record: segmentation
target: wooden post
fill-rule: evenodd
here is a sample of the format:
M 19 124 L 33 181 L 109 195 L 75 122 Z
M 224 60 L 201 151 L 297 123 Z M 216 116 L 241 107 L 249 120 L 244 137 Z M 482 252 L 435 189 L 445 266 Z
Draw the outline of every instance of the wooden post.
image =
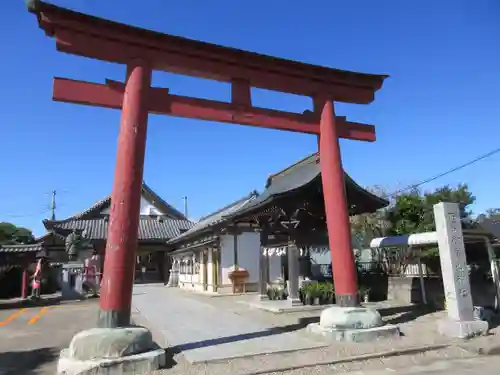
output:
M 356 266 L 351 241 L 351 236 L 347 200 L 345 188 L 344 173 L 342 166 L 338 136 L 335 121 L 335 116 L 333 102 L 328 99 L 323 99 L 320 124 L 320 163 L 329 241 L 331 252 L 332 267 L 336 296 L 336 303 L 341 306 L 348 307 L 355 306 L 359 303 Z
M 112 193 L 110 214 L 103 279 L 101 288 L 100 307 L 98 319 L 98 327 L 109 328 L 130 326 L 131 305 L 138 232 L 140 204 L 147 131 L 148 110 L 147 105 L 147 94 L 150 88 L 152 71 L 149 65 L 142 61 L 136 61 L 127 67 L 127 79 L 123 102 L 113 188 Z

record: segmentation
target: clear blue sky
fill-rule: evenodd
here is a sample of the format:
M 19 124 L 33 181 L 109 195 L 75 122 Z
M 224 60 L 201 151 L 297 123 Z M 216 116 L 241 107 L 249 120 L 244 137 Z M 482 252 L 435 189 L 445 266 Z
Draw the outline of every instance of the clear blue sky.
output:
M 374 143 L 341 141 L 345 170 L 362 185 L 381 185 L 391 190 L 415 183 L 499 146 L 500 92 L 500 3 L 496 0 L 382 0 L 254 1 L 146 0 L 139 1 L 57 0 L 57 4 L 95 15 L 168 33 L 277 56 L 344 69 L 391 75 L 373 104 L 367 106 L 337 105 L 337 113 L 356 121 L 376 124 L 378 141 Z M 58 190 L 58 219 L 82 210 L 111 192 L 119 120 L 119 111 L 51 102 L 52 77 L 57 76 L 101 82 L 106 78 L 123 80 L 125 67 L 55 52 L 55 43 L 38 28 L 35 17 L 27 12 L 22 0 L 2 1 L 1 45 L 2 121 L 0 136 L 0 219 L 31 228 L 39 235 L 43 233 L 42 219 L 49 216 L 50 190 Z M 316 138 L 307 135 L 157 116 L 150 116 L 145 172 L 146 182 L 170 203 L 182 209 L 184 194 L 189 197 L 190 216 L 195 218 L 214 210 L 254 189 L 262 189 L 267 176 L 316 150 Z M 500 154 L 424 186 L 429 189 L 446 184 L 468 183 L 477 197 L 476 212 L 500 205 L 498 193 Z M 223 100 L 230 98 L 227 84 L 157 73 L 152 83 L 180 94 Z M 311 106 L 307 98 L 255 90 L 255 105 L 299 112 Z

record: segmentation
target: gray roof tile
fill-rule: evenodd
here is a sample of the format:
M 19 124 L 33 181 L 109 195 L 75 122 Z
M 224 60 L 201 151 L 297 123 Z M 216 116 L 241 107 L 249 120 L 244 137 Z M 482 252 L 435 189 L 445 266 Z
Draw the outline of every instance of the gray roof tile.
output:
M 165 201 L 144 182 L 143 181 L 141 193 L 144 197 L 156 206 L 168 216 L 173 219 L 182 220 L 188 219 L 183 214 Z M 100 213 L 103 209 L 110 206 L 111 202 L 111 194 L 103 199 L 99 200 L 87 209 L 67 219 L 87 219 L 96 218 L 95 215 Z
M 177 236 L 184 230 L 189 230 L 195 224 L 187 220 L 178 220 L 165 218 L 161 220 L 155 218 L 141 217 L 139 223 L 139 228 L 138 239 L 144 241 L 153 240 L 166 241 Z M 57 221 L 49 223 L 56 230 L 85 230 L 89 240 L 107 239 L 108 221 L 105 217 L 98 219 L 71 219 L 57 222 Z
M 318 153 L 314 153 L 281 171 L 269 177 L 266 185 L 266 189 L 255 199 L 249 204 L 228 216 L 232 218 L 241 217 L 246 214 L 263 208 L 271 202 L 275 198 L 298 189 L 311 183 L 318 180 L 321 175 L 320 165 L 318 162 Z M 389 202 L 375 195 L 359 186 L 350 176 L 344 173 L 346 187 L 348 199 L 355 203 L 360 200 L 364 200 L 366 204 L 359 208 L 356 213 L 371 212 L 387 206 Z
M 218 223 L 222 222 L 225 218 L 225 217 L 234 213 L 241 209 L 258 197 L 258 192 L 252 192 L 247 196 L 238 200 L 223 208 L 211 214 L 201 218 L 191 229 L 183 233 L 169 241 L 170 244 L 174 244 L 191 237 L 196 234 L 200 233 Z
M 40 243 L 37 243 L 33 244 L 27 244 L 5 245 L 0 245 L 0 252 L 9 253 L 21 253 L 34 252 L 38 252 L 43 250 L 43 245 Z

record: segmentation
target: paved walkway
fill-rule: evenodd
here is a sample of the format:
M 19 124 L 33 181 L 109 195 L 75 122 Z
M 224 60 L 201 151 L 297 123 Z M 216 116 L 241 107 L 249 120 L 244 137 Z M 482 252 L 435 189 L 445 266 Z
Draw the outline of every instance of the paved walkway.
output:
M 87 301 L 35 307 L 25 307 L 12 309 L 0 308 L 0 375 L 55 375 L 60 350 L 67 347 L 75 333 L 95 326 L 98 306 L 98 300 L 89 300 Z
M 163 286 L 147 285 L 142 285 L 134 287 L 133 305 L 148 322 L 152 329 L 162 334 L 170 349 L 176 351 L 181 351 L 189 362 L 193 363 L 208 362 L 265 354 L 303 350 L 327 346 L 326 342 L 309 336 L 302 330 L 285 332 L 284 330 L 249 317 L 241 315 L 236 312 L 218 308 L 197 298 L 192 298 L 188 293 L 175 288 L 167 288 Z

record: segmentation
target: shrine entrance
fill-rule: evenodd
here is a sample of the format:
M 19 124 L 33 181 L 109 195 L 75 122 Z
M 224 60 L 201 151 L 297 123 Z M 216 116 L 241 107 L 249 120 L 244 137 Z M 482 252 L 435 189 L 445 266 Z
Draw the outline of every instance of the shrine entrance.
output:
M 122 110 L 105 261 L 98 323 L 99 327 L 120 327 L 129 325 L 134 267 L 137 244 L 138 218 L 146 141 L 148 114 L 152 113 L 313 134 L 319 138 L 321 176 L 337 303 L 342 307 L 358 306 L 358 292 L 356 270 L 352 248 L 344 176 L 339 145 L 339 138 L 373 142 L 375 138 L 375 126 L 348 121 L 345 117 L 337 116 L 334 109 L 334 101 L 358 104 L 370 104 L 387 76 L 352 72 L 301 63 L 150 31 L 72 11 L 36 0 L 30 0 L 28 4 L 29 10 L 37 16 L 39 27 L 56 40 L 57 51 L 124 65 L 128 68 L 124 82 L 107 80 L 102 84 L 54 78 L 53 99 L 58 101 L 104 107 Z M 231 83 L 232 102 L 224 102 L 174 95 L 166 88 L 151 87 L 152 70 L 157 70 Z M 284 112 L 252 106 L 251 87 L 311 97 L 312 110 L 306 109 L 297 113 Z

